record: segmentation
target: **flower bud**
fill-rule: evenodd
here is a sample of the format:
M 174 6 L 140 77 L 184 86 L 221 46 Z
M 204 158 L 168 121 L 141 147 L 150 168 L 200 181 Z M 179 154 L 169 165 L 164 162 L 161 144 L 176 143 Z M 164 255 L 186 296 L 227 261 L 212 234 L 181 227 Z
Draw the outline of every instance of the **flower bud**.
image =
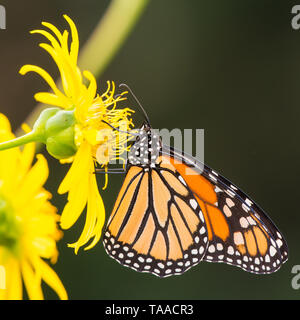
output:
M 75 131 L 74 127 L 75 125 L 75 121 L 74 112 L 70 111 L 60 110 L 54 115 L 46 122 L 45 130 L 46 144 L 47 151 L 54 157 L 58 159 L 64 159 L 68 158 L 72 156 L 76 153 L 77 149 L 74 141 L 75 135 Z
M 48 108 L 42 112 L 40 116 L 34 125 L 33 130 L 38 137 L 40 141 L 46 144 L 47 151 L 56 159 L 64 159 L 68 158 L 72 156 L 76 153 L 77 149 L 74 141 L 75 133 L 74 129 L 75 123 L 74 111 L 68 111 L 57 108 Z

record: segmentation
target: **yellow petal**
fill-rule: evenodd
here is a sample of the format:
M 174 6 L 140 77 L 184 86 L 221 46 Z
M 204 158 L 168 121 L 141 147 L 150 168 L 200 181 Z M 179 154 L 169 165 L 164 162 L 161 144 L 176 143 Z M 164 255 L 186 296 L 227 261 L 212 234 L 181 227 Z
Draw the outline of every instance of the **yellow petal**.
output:
M 66 100 L 64 99 L 62 99 L 56 95 L 52 93 L 46 92 L 39 92 L 34 95 L 35 100 L 42 103 L 59 107 L 67 109 L 67 108 L 71 108 L 72 106 L 71 102 L 68 102 L 66 106 Z
M 74 160 L 74 156 L 72 156 L 70 157 L 65 159 L 61 159 L 58 161 L 62 164 L 69 164 L 73 162 Z
M 6 116 L 4 114 L 0 113 L 0 131 L 7 132 L 11 132 L 11 128 L 10 123 Z
M 40 212 L 44 212 L 47 210 L 44 206 L 40 208 L 38 208 L 39 210 L 37 214 L 38 215 L 34 217 L 35 218 L 30 220 L 30 224 L 27 228 L 30 233 L 31 231 L 31 234 L 35 234 L 36 236 L 34 240 L 31 241 L 35 242 L 38 239 L 42 237 L 42 238 L 51 237 L 50 239 L 52 239 L 56 240 L 56 234 L 57 232 L 61 233 L 61 232 L 57 227 L 57 220 L 59 219 L 59 215 L 50 214 L 44 213 L 46 214 L 38 214 Z M 34 208 L 33 206 L 32 210 L 36 210 L 35 206 Z M 42 209 L 45 208 L 44 210 Z M 51 246 L 52 248 L 52 243 Z
M 58 189 L 58 194 L 63 194 L 69 191 L 75 184 L 76 187 L 76 183 L 79 182 L 82 177 L 82 174 L 87 172 L 87 168 L 89 163 L 90 158 L 92 157 L 91 152 L 90 146 L 86 143 L 82 143 L 79 148 L 76 154 L 72 165 L 70 169 L 60 185 Z
M 60 50 L 60 46 L 57 40 L 48 32 L 44 30 L 41 30 L 37 29 L 39 30 L 34 30 L 29 33 L 34 34 L 40 34 L 47 38 L 51 43 L 51 44 L 56 50 Z
M 88 196 L 88 179 L 84 176 L 81 181 L 72 187 L 69 192 L 68 202 L 65 206 L 61 216 L 60 224 L 62 229 L 69 229 L 77 220 L 84 209 L 86 205 Z M 87 171 L 80 173 L 83 175 L 87 175 L 90 173 Z
M 27 133 L 31 132 L 31 130 L 30 126 L 25 123 L 22 123 L 21 127 L 24 132 Z
M 97 217 L 97 219 L 96 224 L 90 237 L 94 237 L 94 238 L 90 245 L 85 248 L 85 250 L 88 250 L 92 248 L 97 244 L 100 239 L 102 232 L 103 227 L 105 220 L 105 207 L 101 196 L 98 190 L 96 181 L 94 181 L 93 192 L 95 192 L 94 197 L 94 208 L 95 212 L 94 213 Z
M 78 83 L 76 75 L 76 72 L 74 72 L 74 67 L 70 65 L 68 56 L 64 56 L 67 54 L 63 52 L 59 52 L 53 48 L 53 47 L 48 44 L 43 43 L 39 45 L 42 48 L 50 54 L 57 66 L 60 72 L 61 77 L 64 91 L 68 97 L 73 99 L 76 100 L 76 98 L 80 93 L 80 83 Z
M 22 260 L 22 271 L 24 282 L 28 295 L 31 300 L 43 300 L 44 298 L 41 286 L 41 277 L 40 273 L 35 273 L 32 268 L 28 262 L 24 260 L 23 262 Z
M 69 48 L 68 44 L 69 32 L 66 30 L 65 29 L 62 35 L 62 43 L 61 48 L 65 56 L 68 57 L 68 61 L 69 59 Z
M 20 180 L 23 180 L 24 177 L 29 170 L 34 158 L 35 154 L 35 143 L 30 143 L 26 145 L 25 145 L 23 150 L 21 153 L 18 171 L 18 175 Z
M 66 291 L 61 281 L 53 269 L 46 263 L 41 259 L 39 259 L 39 267 L 41 272 L 42 278 L 57 294 L 61 300 L 67 300 L 68 296 Z
M 69 25 L 71 30 L 72 40 L 71 46 L 70 55 L 75 66 L 77 63 L 78 54 L 79 48 L 79 41 L 78 32 L 76 27 L 72 19 L 66 15 L 62 16 L 65 18 Z
M 57 255 L 56 243 L 55 239 L 48 237 L 42 236 L 44 237 L 38 237 L 38 236 L 33 239 L 32 244 L 35 247 L 36 251 L 40 257 L 44 258 L 49 259 L 52 257 Z
M 19 265 L 17 260 L 13 259 L 10 259 L 10 263 L 8 264 L 8 268 L 6 268 L 7 279 L 6 283 L 7 291 L 6 299 L 11 300 L 21 300 L 23 295 L 21 274 Z
M 90 82 L 87 90 L 87 94 L 86 99 L 87 99 L 86 103 L 89 105 L 91 105 L 95 96 L 96 96 L 97 86 L 96 80 L 92 73 L 88 71 L 84 71 L 83 74 L 85 78 L 89 80 L 89 82 Z
M 16 200 L 16 206 L 23 206 L 28 200 L 30 201 L 38 191 L 45 183 L 48 177 L 49 172 L 48 169 L 48 165 L 46 159 L 40 153 L 37 157 L 37 161 L 34 165 L 29 171 L 25 177 L 19 189 L 19 194 Z
M 82 232 L 77 242 L 69 246 L 75 248 L 75 253 L 77 254 L 79 248 L 87 243 L 90 239 L 93 233 L 95 224 L 97 219 L 97 211 L 95 197 L 95 190 L 92 189 L 91 180 L 91 176 L 90 179 L 88 193 L 86 220 L 83 231 Z
M 12 192 L 15 184 L 15 180 L 17 175 L 18 169 L 18 163 L 20 155 L 20 151 L 17 147 L 12 149 L 6 150 L 0 152 L 0 177 L 1 183 L 6 192 Z
M 59 41 L 61 45 L 62 43 L 62 35 L 60 31 L 52 24 L 47 22 L 42 22 L 42 25 L 46 27 L 52 31 L 55 35 Z
M 76 155 L 73 163 L 69 171 L 60 186 L 58 192 L 61 193 L 69 192 L 68 198 L 68 202 L 65 207 L 62 213 L 60 222 L 63 229 L 68 229 L 75 223 L 82 212 L 85 208 L 88 196 L 88 190 L 89 174 L 95 169 L 91 165 L 92 158 L 91 149 L 87 143 L 83 143 L 79 148 Z
M 90 175 L 89 180 L 89 192 L 88 205 L 85 225 L 82 233 L 78 241 L 68 246 L 75 248 L 75 253 L 77 253 L 80 247 L 86 244 L 90 239 L 94 237 L 94 238 L 90 245 L 85 248 L 85 250 L 90 249 L 96 245 L 100 238 L 105 219 L 105 209 L 103 201 L 99 192 L 95 175 Z
M 28 169 L 32 163 L 34 158 L 35 152 L 35 143 L 30 143 L 26 145 L 25 144 L 21 157 L 20 165 L 24 168 L 22 169 Z
M 47 83 L 53 91 L 57 96 L 68 104 L 68 102 L 66 98 L 62 93 L 57 87 L 54 81 L 50 75 L 43 69 L 37 66 L 31 65 L 26 65 L 22 67 L 19 72 L 22 75 L 24 75 L 29 72 L 34 72 L 40 75 Z

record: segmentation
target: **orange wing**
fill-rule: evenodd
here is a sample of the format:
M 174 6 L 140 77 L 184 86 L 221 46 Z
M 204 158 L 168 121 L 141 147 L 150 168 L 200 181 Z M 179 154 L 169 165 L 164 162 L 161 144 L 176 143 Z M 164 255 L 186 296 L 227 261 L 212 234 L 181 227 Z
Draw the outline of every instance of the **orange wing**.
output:
M 171 167 L 175 167 L 178 172 L 194 195 L 203 213 L 206 223 L 208 237 L 209 243 L 207 251 L 203 259 L 210 262 L 222 262 L 240 267 L 248 272 L 259 273 L 270 273 L 276 271 L 287 260 L 288 252 L 286 243 L 278 229 L 260 208 L 240 190 L 226 179 L 215 172 L 206 166 L 203 167 L 202 173 L 197 172 L 181 159 L 183 161 L 176 162 L 173 157 L 164 156 L 160 159 L 167 167 L 169 162 Z
M 104 237 L 104 246 L 109 255 L 123 265 L 141 272 L 149 272 L 161 277 L 182 273 L 203 260 L 211 262 L 221 262 L 237 266 L 249 272 L 258 273 L 270 273 L 276 271 L 287 260 L 288 252 L 286 243 L 282 235 L 273 223 L 263 211 L 239 189 L 207 166 L 203 166 L 203 171 L 197 170 L 197 166 L 192 168 L 185 158 L 178 162 L 172 156 L 164 155 L 158 158 L 155 167 L 132 165 L 129 168 L 109 221 Z
M 174 274 L 180 274 L 201 261 L 206 251 L 208 243 L 208 236 L 203 213 L 200 206 L 182 178 L 178 180 L 178 174 L 175 169 L 171 170 L 162 167 L 150 168 L 144 168 L 137 166 L 130 166 L 108 223 L 104 238 L 104 247 L 109 255 L 123 265 L 141 272 L 149 272 L 161 277 L 165 277 Z

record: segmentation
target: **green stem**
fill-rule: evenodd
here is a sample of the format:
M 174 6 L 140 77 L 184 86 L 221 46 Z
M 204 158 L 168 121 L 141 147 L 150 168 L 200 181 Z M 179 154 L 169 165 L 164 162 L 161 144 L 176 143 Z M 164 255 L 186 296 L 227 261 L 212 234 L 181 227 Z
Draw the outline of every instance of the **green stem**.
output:
M 102 74 L 104 70 L 120 48 L 128 36 L 144 10 L 149 0 L 113 0 L 110 5 L 105 14 L 96 27 L 90 38 L 87 41 L 80 54 L 78 62 L 79 65 L 82 70 L 88 70 L 94 74 L 97 78 Z M 39 114 L 47 107 L 42 104 L 38 104 L 29 115 L 24 122 L 32 127 Z M 16 133 L 18 135 L 22 134 L 22 129 L 18 129 Z M 56 82 L 59 86 L 60 81 Z
M 22 136 L 9 141 L 0 143 L 0 151 L 1 151 L 17 147 L 33 142 L 40 142 L 39 136 L 33 131 L 31 132 L 26 134 Z
M 80 55 L 78 64 L 83 69 L 89 70 L 99 77 L 120 48 L 138 20 L 147 4 L 149 0 L 113 0 L 111 4 L 102 18 L 91 36 L 85 45 Z

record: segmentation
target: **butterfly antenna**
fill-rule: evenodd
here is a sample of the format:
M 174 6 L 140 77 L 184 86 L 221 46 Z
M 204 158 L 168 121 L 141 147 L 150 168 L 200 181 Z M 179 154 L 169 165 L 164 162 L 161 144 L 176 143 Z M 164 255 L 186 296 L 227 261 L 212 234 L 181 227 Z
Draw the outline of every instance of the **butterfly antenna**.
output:
M 149 118 L 145 110 L 142 106 L 140 102 L 137 98 L 136 96 L 131 89 L 127 84 L 122 83 L 122 84 L 119 85 L 119 87 L 124 87 L 130 92 L 134 99 L 137 103 L 139 107 L 143 113 L 146 120 L 149 126 L 151 127 Z
M 139 134 L 136 134 L 128 131 L 124 131 L 120 129 L 113 126 L 104 120 L 101 120 L 101 121 L 109 126 L 113 129 L 120 132 L 135 136 L 139 136 Z

